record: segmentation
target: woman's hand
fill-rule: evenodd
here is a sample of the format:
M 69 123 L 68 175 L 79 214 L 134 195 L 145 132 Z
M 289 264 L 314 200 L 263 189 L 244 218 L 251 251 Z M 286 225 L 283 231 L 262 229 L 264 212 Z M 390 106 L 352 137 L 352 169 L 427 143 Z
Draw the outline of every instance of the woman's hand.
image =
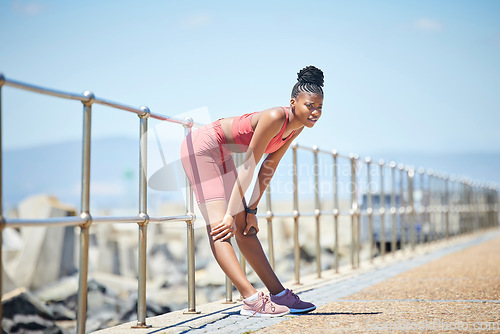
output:
M 246 222 L 246 227 L 243 233 L 244 235 L 251 234 L 257 234 L 259 231 L 258 222 L 257 218 L 255 214 L 248 213 L 247 212 L 245 216 Z M 253 229 L 253 230 L 250 229 L 254 228 Z
M 234 234 L 236 230 L 234 219 L 232 216 L 226 213 L 221 223 L 220 223 L 210 232 L 211 236 L 213 236 L 214 241 L 221 240 L 219 241 L 224 241 L 230 239 Z

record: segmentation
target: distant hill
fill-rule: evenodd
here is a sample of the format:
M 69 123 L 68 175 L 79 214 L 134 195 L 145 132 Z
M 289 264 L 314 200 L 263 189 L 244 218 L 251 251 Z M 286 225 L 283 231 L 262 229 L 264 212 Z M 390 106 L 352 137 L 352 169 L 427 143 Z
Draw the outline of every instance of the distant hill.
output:
M 64 202 L 80 208 L 81 150 L 81 142 L 66 142 L 23 149 L 7 150 L 3 153 L 3 175 L 4 207 L 6 211 L 31 194 L 46 193 L 54 195 Z M 93 140 L 91 148 L 92 152 L 91 165 L 91 210 L 122 209 L 137 211 L 138 191 L 139 142 L 130 138 L 109 138 Z M 393 160 L 418 167 L 432 168 L 437 171 L 471 177 L 473 180 L 500 182 L 500 153 L 482 153 L 458 154 L 452 153 L 434 154 L 397 152 L 372 154 L 375 159 L 383 158 L 386 162 Z M 168 167 L 161 176 L 169 179 L 163 191 L 149 190 L 149 206 L 153 207 L 163 201 L 184 201 L 181 188 L 184 184 L 183 174 L 178 162 L 178 143 L 162 143 L 162 147 L 170 149 L 170 153 L 164 153 Z M 149 161 L 149 176 L 155 173 L 163 164 L 158 149 L 150 144 Z M 277 173 L 276 178 L 290 178 L 288 173 Z M 283 159 L 290 163 L 291 158 L 288 153 Z M 306 161 L 310 164 L 311 160 L 309 156 Z M 273 198 L 280 198 L 278 193 Z

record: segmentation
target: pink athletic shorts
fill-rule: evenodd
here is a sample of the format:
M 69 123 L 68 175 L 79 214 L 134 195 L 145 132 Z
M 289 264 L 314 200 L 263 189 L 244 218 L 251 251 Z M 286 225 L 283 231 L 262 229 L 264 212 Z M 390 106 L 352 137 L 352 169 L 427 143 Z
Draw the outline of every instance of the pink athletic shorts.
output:
M 181 146 L 181 161 L 186 174 L 190 182 L 198 204 L 216 200 L 224 200 L 229 201 L 237 176 L 236 168 L 219 121 L 214 122 L 192 131 L 184 140 Z

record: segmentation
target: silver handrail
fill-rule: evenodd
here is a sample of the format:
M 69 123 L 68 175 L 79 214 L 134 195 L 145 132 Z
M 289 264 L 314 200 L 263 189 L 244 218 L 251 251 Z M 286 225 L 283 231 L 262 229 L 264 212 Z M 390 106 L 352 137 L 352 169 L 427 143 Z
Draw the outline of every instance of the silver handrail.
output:
M 2 166 L 1 162 L 2 152 L 2 146 L 0 141 L 0 235 L 5 227 L 68 226 L 80 226 L 79 286 L 78 290 L 77 333 L 81 334 L 85 333 L 85 325 L 87 314 L 89 231 L 90 226 L 95 223 L 137 223 L 139 228 L 139 249 L 138 260 L 139 264 L 137 324 L 134 328 L 145 328 L 149 327 L 146 323 L 146 265 L 147 225 L 151 222 L 162 222 L 185 221 L 187 225 L 189 250 L 188 255 L 188 279 L 189 283 L 188 306 L 188 313 L 196 313 L 195 306 L 194 281 L 194 243 L 193 224 L 195 219 L 192 193 L 190 196 L 186 215 L 163 217 L 150 217 L 147 213 L 147 182 L 146 178 L 147 162 L 147 139 L 146 135 L 148 127 L 147 121 L 149 117 L 182 125 L 189 130 L 194 126 L 203 126 L 189 118 L 184 120 L 151 112 L 146 106 L 137 108 L 108 100 L 95 97 L 93 93 L 86 91 L 82 94 L 71 93 L 38 86 L 6 78 L 0 72 L 0 139 L 1 141 L 1 118 L 2 86 L 6 86 L 50 96 L 83 102 L 82 176 L 81 211 L 79 217 L 63 217 L 44 219 L 5 219 L 3 215 L 2 180 Z M 90 188 L 90 177 L 91 113 L 93 104 L 98 104 L 134 113 L 139 116 L 140 122 L 139 184 L 139 213 L 137 217 L 92 217 L 89 210 Z M 0 237 L 0 275 L 2 270 L 1 255 L 1 234 Z M 2 317 L 2 308 L 0 304 L 0 320 Z M 0 292 L 2 286 L 0 278 Z
M 369 259 L 371 260 L 376 256 L 385 256 L 388 240 L 393 254 L 397 248 L 397 222 L 399 219 L 400 233 L 399 248 L 414 250 L 416 246 L 423 243 L 451 237 L 450 226 L 450 218 L 453 213 L 460 223 L 463 219 L 458 216 L 468 213 L 473 214 L 477 223 L 469 225 L 466 231 L 462 225 L 453 235 L 458 235 L 480 229 L 498 226 L 498 191 L 495 185 L 476 183 L 464 178 L 453 178 L 421 168 L 417 171 L 414 167 L 392 162 L 388 164 L 381 160 L 377 163 L 380 176 L 378 196 L 381 204 L 378 210 L 374 209 L 369 188 L 366 193 L 368 202 L 366 208 L 361 208 L 358 202 L 358 192 L 361 176 L 357 175 L 358 165 L 364 164 L 367 169 L 366 181 L 369 185 L 371 181 L 371 158 L 362 159 L 356 154 L 342 155 L 335 151 L 320 150 L 317 146 L 309 147 L 303 146 L 294 142 L 291 146 L 292 150 L 292 174 L 294 187 L 293 196 L 293 213 L 273 212 L 270 206 L 270 193 L 266 200 L 266 213 L 258 214 L 258 218 L 265 218 L 270 225 L 275 218 L 294 218 L 294 263 L 296 284 L 300 284 L 300 244 L 298 239 L 301 218 L 316 217 L 316 249 L 317 275 L 321 278 L 321 269 L 319 229 L 319 218 L 325 216 L 332 216 L 334 220 L 334 262 L 331 267 L 339 272 L 339 249 L 338 226 L 340 217 L 349 217 L 351 221 L 350 261 L 353 268 L 360 266 L 361 236 L 361 218 L 366 217 L 370 220 L 368 225 L 369 233 Z M 300 212 L 298 188 L 298 150 L 313 152 L 314 164 L 314 196 L 315 208 L 314 212 Z M 333 156 L 333 210 L 321 210 L 320 205 L 322 201 L 321 194 L 318 190 L 319 175 L 317 168 L 318 154 Z M 340 210 L 338 184 L 339 180 L 338 159 L 348 160 L 350 167 L 351 189 L 351 202 L 349 211 Z M 465 187 L 474 194 L 468 204 L 449 202 L 450 193 L 449 188 L 431 190 L 431 182 L 444 182 Z M 380 222 L 380 250 L 378 255 L 373 252 L 373 217 L 378 217 Z M 386 172 L 390 174 L 388 180 L 391 185 L 389 195 L 389 208 L 386 204 L 385 179 Z M 427 203 L 431 196 L 442 196 L 445 202 L 434 205 Z M 414 196 L 417 191 L 421 192 L 422 196 L 426 195 L 427 199 L 420 199 L 418 213 Z M 386 216 L 390 217 L 390 238 L 386 240 L 385 225 Z M 429 234 L 424 236 L 422 222 L 427 222 L 431 225 Z M 473 204 L 472 200 L 477 201 L 478 197 L 486 198 L 487 204 Z M 420 176 L 419 188 L 414 187 L 417 172 Z M 269 234 L 269 248 L 273 249 L 272 234 Z M 435 231 L 438 227 L 443 231 L 438 236 Z M 425 189 L 425 176 L 428 184 Z M 399 195 L 399 204 L 395 201 Z M 417 217 L 421 219 L 417 225 Z M 466 194 L 465 189 L 460 194 Z
M 137 223 L 139 230 L 139 266 L 137 323 L 136 328 L 149 327 L 146 323 L 146 265 L 147 225 L 152 222 L 159 223 L 179 221 L 186 221 L 188 250 L 188 305 L 187 314 L 197 313 L 195 298 L 194 245 L 193 225 L 195 220 L 193 194 L 186 177 L 186 213 L 182 215 L 159 217 L 150 217 L 147 212 L 147 190 L 146 175 L 148 118 L 184 125 L 186 136 L 194 126 L 203 126 L 190 118 L 180 119 L 151 112 L 147 107 L 136 108 L 108 100 L 96 98 L 89 90 L 80 95 L 46 88 L 8 79 L 0 73 L 0 277 L 2 269 L 1 256 L 1 233 L 5 227 L 50 226 L 80 226 L 80 257 L 77 326 L 77 333 L 84 334 L 87 306 L 88 254 L 89 246 L 89 229 L 92 224 L 106 223 Z M 379 161 L 380 188 L 378 192 L 380 208 L 375 211 L 372 197 L 374 193 L 368 188 L 366 193 L 368 200 L 366 207 L 360 206 L 359 199 L 362 177 L 359 171 L 365 165 L 367 170 L 366 183 L 371 184 L 372 159 L 368 158 L 362 159 L 356 154 L 345 155 L 320 149 L 316 146 L 306 147 L 294 142 L 292 146 L 293 209 L 291 213 L 273 212 L 271 202 L 271 184 L 266 191 L 266 211 L 257 217 L 267 219 L 270 263 L 274 269 L 274 249 L 272 227 L 273 218 L 294 218 L 294 249 L 295 281 L 300 284 L 300 250 L 299 235 L 300 219 L 313 216 L 316 221 L 316 276 L 322 277 L 320 225 L 323 216 L 333 216 L 334 230 L 334 262 L 331 266 L 339 273 L 339 223 L 341 216 L 351 220 L 350 262 L 353 268 L 360 267 L 360 252 L 363 246 L 361 235 L 363 218 L 369 218 L 369 260 L 379 255 L 384 256 L 386 252 L 385 227 L 385 216 L 390 215 L 391 252 L 395 252 L 397 245 L 397 222 L 400 222 L 400 250 L 414 249 L 419 244 L 498 226 L 498 191 L 495 185 L 474 182 L 467 178 L 451 177 L 428 170 L 418 169 L 419 183 L 415 186 L 416 172 L 414 167 L 393 162 L 389 164 Z M 3 217 L 2 176 L 2 148 L 1 137 L 2 89 L 3 85 L 36 93 L 83 102 L 82 177 L 81 211 L 79 216 L 42 219 L 12 219 Z M 140 118 L 139 182 L 139 212 L 137 216 L 109 217 L 91 217 L 89 209 L 91 108 L 94 103 L 134 113 Z M 314 182 L 314 212 L 300 212 L 298 184 L 298 150 L 313 152 Z M 332 157 L 333 181 L 333 210 L 321 210 L 322 194 L 319 188 L 320 178 L 318 158 L 320 154 Z M 350 207 L 347 211 L 339 205 L 339 159 L 348 161 L 350 173 Z M 375 217 L 379 218 L 381 226 L 380 254 L 374 254 L 373 225 Z M 390 207 L 387 211 L 384 188 L 386 170 L 390 175 Z M 227 280 L 226 302 L 232 302 L 232 284 Z M 429 223 L 429 233 L 424 239 L 423 222 Z M 415 191 L 420 191 L 422 196 L 417 204 L 415 198 Z M 452 233 L 451 223 L 452 218 L 459 224 Z M 2 308 L 0 303 L 0 320 L 2 317 Z M 417 216 L 421 224 L 418 228 Z M 2 287 L 2 280 L 0 279 L 0 292 Z
M 60 98 L 80 101 L 85 104 L 98 104 L 134 113 L 141 116 L 148 112 L 143 109 L 130 106 L 109 100 L 96 97 L 90 92 L 86 91 L 81 94 L 73 93 L 51 89 L 14 80 L 5 78 L 5 76 L 0 72 L 0 86 L 3 85 L 27 91 Z M 168 116 L 156 113 L 150 113 L 150 117 L 155 119 L 179 124 L 189 126 L 193 125 L 198 127 L 204 125 L 200 123 L 196 123 L 191 120 L 185 120 L 170 116 Z

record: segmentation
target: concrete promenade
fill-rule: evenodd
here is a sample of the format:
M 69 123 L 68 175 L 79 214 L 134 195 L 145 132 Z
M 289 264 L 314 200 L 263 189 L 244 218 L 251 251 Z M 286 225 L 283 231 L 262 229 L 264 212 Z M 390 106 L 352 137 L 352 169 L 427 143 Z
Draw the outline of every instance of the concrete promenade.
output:
M 147 329 L 131 329 L 131 323 L 95 332 L 101 334 L 128 333 L 191 333 L 342 333 L 389 332 L 393 333 L 454 332 L 500 333 L 500 229 L 494 229 L 417 247 L 413 252 L 408 249 L 376 259 L 371 263 L 361 263 L 360 269 L 351 270 L 343 267 L 340 273 L 324 272 L 323 278 L 305 277 L 301 285 L 288 284 L 302 299 L 314 302 L 318 307 L 315 311 L 304 315 L 264 319 L 239 316 L 240 304 L 223 304 L 219 302 L 197 306 L 198 315 L 185 315 L 179 311 L 147 319 L 147 323 L 154 327 Z

